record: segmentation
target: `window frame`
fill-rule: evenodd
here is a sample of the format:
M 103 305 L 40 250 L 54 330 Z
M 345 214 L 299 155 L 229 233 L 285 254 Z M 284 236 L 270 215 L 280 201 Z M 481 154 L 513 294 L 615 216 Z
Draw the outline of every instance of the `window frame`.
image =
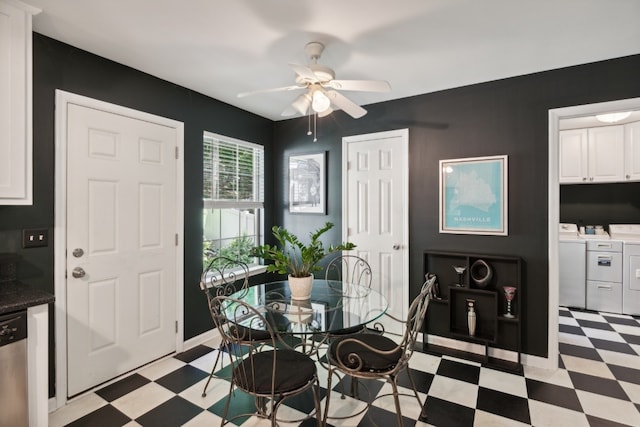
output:
M 264 146 L 211 132 L 204 130 L 203 135 L 203 168 L 202 177 L 203 181 L 202 198 L 202 219 L 204 228 L 204 216 L 207 209 L 216 210 L 235 209 L 239 211 L 251 209 L 255 210 L 255 233 L 252 235 L 255 239 L 256 244 L 263 244 L 264 234 Z M 221 148 L 235 149 L 235 155 L 236 167 L 229 170 L 238 182 L 231 191 L 227 191 L 226 195 L 235 191 L 237 199 L 214 198 L 215 195 L 221 195 L 220 189 L 216 187 L 216 179 L 219 183 L 220 173 L 215 170 L 220 167 L 220 163 L 216 164 L 215 155 L 208 155 L 206 150 L 209 145 L 212 151 Z M 253 189 L 249 198 L 240 199 L 241 194 L 239 182 L 242 177 L 240 156 L 241 150 L 252 150 L 251 154 L 253 163 L 251 169 Z M 255 262 L 249 265 L 249 277 L 267 271 L 261 259 L 257 258 Z M 204 249 L 204 242 L 208 241 L 205 237 L 205 231 L 203 227 L 202 241 Z M 218 243 L 230 239 L 219 237 Z M 236 234 L 235 239 L 242 238 L 242 235 Z M 241 232 L 241 227 L 238 227 L 237 232 Z M 237 278 L 244 277 L 244 272 Z M 206 164 L 210 160 L 210 165 Z M 207 267 L 203 264 L 203 269 Z

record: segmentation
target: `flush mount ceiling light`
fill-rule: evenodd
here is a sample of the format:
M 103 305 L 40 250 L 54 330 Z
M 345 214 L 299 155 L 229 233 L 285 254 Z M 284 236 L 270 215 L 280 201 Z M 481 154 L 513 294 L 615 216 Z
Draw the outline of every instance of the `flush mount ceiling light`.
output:
M 615 113 L 610 113 L 598 115 L 596 115 L 596 119 L 602 122 L 609 123 L 614 123 L 623 120 L 627 118 L 631 115 L 631 112 L 619 112 Z

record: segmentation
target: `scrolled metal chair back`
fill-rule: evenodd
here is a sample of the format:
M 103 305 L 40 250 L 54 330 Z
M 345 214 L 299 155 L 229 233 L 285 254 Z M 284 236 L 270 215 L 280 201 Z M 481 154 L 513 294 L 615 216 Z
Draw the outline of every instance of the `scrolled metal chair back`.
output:
M 409 358 L 414 349 L 419 335 L 423 330 L 423 326 L 426 316 L 427 309 L 431 298 L 431 291 L 436 279 L 434 275 L 433 277 L 428 279 L 422 286 L 419 295 L 413 300 L 411 305 L 409 308 L 406 323 L 406 328 L 400 345 L 404 348 L 406 357 Z
M 238 291 L 248 289 L 249 270 L 247 264 L 231 258 L 223 256 L 217 256 L 212 259 L 205 270 L 201 273 L 200 287 L 205 293 L 207 297 L 210 311 L 214 319 L 219 315 L 219 307 L 214 303 L 214 299 L 219 296 L 228 296 Z
M 372 270 L 368 262 L 364 258 L 354 255 L 345 254 L 337 256 L 329 262 L 325 271 L 325 279 L 327 280 L 348 283 L 363 286 L 370 289 L 372 282 Z

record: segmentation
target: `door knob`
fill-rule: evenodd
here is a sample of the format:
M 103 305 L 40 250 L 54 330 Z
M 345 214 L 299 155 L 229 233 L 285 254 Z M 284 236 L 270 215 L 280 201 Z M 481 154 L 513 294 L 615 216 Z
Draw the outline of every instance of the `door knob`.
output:
M 72 276 L 75 278 L 81 278 L 85 276 L 86 274 L 86 272 L 80 267 L 75 267 L 72 272 Z
M 398 250 L 402 247 L 401 246 L 400 244 L 394 244 L 392 248 L 394 249 L 392 250 Z
M 79 248 L 77 248 L 73 250 L 72 255 L 77 258 L 82 257 L 84 253 L 83 249 Z

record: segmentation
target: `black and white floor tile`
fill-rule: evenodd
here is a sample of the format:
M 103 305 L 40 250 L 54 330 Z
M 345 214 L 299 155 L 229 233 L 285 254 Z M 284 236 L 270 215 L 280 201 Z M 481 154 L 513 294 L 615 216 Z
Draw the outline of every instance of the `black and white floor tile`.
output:
M 640 318 L 635 317 L 560 308 L 560 368 L 554 371 L 525 367 L 523 374 L 517 375 L 494 370 L 466 360 L 415 352 L 411 361 L 412 374 L 428 415 L 426 420 L 420 419 L 421 410 L 415 398 L 403 397 L 401 403 L 405 426 L 538 426 L 590 426 L 595 427 L 640 426 Z M 223 379 L 213 379 L 204 398 L 201 393 L 216 355 L 213 342 L 210 346 L 202 345 L 144 368 L 127 377 L 77 399 L 49 416 L 50 427 L 67 426 L 154 426 L 220 426 L 222 410 L 229 391 L 229 383 Z M 360 416 L 344 420 L 330 420 L 331 426 L 394 426 L 396 422 L 393 400 L 389 397 L 376 400 L 371 408 Z M 279 412 L 279 418 L 301 419 L 314 410 L 310 398 L 286 402 Z M 339 392 L 331 392 L 330 414 L 347 414 L 365 406 L 365 402 L 349 397 L 341 400 Z M 232 411 L 244 412 L 254 403 L 247 395 L 236 392 L 232 399 Z M 389 384 L 375 382 L 366 384 L 369 393 L 376 396 L 390 392 Z M 268 421 L 254 417 L 248 417 L 234 421 L 243 427 L 268 426 Z M 315 426 L 315 418 L 300 422 L 280 425 Z M 326 370 L 319 368 L 321 385 L 327 383 Z M 398 381 L 409 393 L 407 377 Z M 322 389 L 323 407 L 328 390 Z M 224 377 L 229 374 L 224 370 L 218 376 Z

